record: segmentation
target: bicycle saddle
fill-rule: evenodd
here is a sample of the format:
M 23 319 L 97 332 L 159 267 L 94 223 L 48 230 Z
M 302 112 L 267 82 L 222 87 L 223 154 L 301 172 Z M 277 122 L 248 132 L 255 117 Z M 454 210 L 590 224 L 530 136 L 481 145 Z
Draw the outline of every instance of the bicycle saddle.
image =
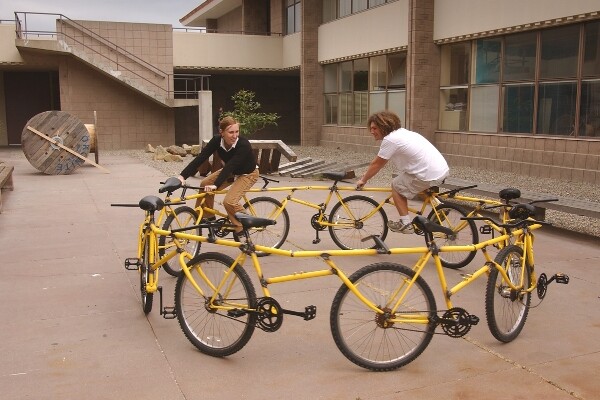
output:
M 504 188 L 506 189 L 502 189 L 499 193 L 499 197 L 507 202 L 518 198 L 521 197 L 521 193 L 519 189 L 515 188 Z
M 417 215 L 412 222 L 417 228 L 425 232 L 430 234 L 434 232 L 440 232 L 445 234 L 451 236 L 455 234 L 451 229 L 438 224 L 421 215 Z
M 326 172 L 322 173 L 322 176 L 328 179 L 330 179 L 336 181 L 340 181 L 344 179 L 347 173 L 343 172 L 335 171 L 337 172 Z
M 144 210 L 146 211 L 150 211 L 152 212 L 160 210 L 164 207 L 164 203 L 163 200 L 158 197 L 150 195 L 143 198 L 139 201 L 139 207 Z
M 511 208 L 509 212 L 509 218 L 514 219 L 523 220 L 532 217 L 536 214 L 536 210 L 534 206 L 529 204 L 517 204 Z
M 170 192 L 172 192 L 178 189 L 182 186 L 181 181 L 176 177 L 170 177 L 164 182 L 163 187 L 159 188 L 159 193 Z
M 241 223 L 244 229 L 255 227 L 262 227 L 276 224 L 277 221 L 266 218 L 251 216 L 247 214 L 238 212 L 234 215 Z

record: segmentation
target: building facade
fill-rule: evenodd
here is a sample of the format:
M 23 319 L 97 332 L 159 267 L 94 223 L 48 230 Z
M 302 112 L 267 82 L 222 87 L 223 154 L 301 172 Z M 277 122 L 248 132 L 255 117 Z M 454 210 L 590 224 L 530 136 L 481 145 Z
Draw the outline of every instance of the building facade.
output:
M 446 0 L 206 0 L 180 19 L 188 30 L 174 30 L 166 25 L 101 23 L 86 21 L 76 22 L 122 48 L 121 58 L 130 53 L 158 68 L 165 76 L 129 59 L 125 64 L 139 82 L 138 74 L 162 90 L 139 90 L 70 50 L 68 54 L 27 46 L 7 33 L 9 24 L 0 24 L 0 45 L 8 49 L 0 55 L 4 107 L 0 107 L 0 121 L 6 121 L 14 108 L 15 76 L 25 72 L 46 83 L 46 106 L 59 106 L 87 121 L 93 111 L 99 109 L 99 144 L 101 148 L 139 147 L 147 143 L 192 142 L 203 135 L 213 107 L 231 108 L 230 97 L 241 88 L 254 91 L 265 112 L 276 112 L 282 117 L 278 127 L 267 129 L 256 138 L 278 138 L 292 144 L 317 145 L 374 153 L 377 147 L 365 126 L 369 114 L 386 108 L 399 113 L 405 127 L 422 133 L 436 145 L 452 165 L 466 165 L 495 170 L 600 184 L 600 8 L 597 0 L 565 2 L 558 0 L 502 1 Z M 209 76 L 210 101 L 177 98 L 177 76 Z M 0 144 L 11 144 L 5 129 L 0 124 Z M 122 37 L 129 28 L 143 27 L 142 31 L 129 37 Z M 61 39 L 73 50 L 78 46 L 67 38 L 75 35 L 70 33 Z M 112 70 L 126 75 L 119 62 Z M 98 53 L 117 51 L 109 46 Z M 164 49 L 154 56 L 153 49 Z

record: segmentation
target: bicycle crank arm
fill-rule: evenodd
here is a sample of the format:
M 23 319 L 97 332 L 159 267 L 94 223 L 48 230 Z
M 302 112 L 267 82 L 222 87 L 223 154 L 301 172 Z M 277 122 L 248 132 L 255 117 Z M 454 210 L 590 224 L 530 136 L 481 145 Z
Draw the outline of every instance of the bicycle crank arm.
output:
M 302 317 L 306 321 L 314 319 L 316 316 L 316 306 L 313 305 L 305 307 L 305 312 L 301 312 L 283 309 L 281 310 L 283 314 L 285 314 L 297 316 Z
M 175 307 L 163 307 L 163 303 L 162 288 L 160 285 L 157 289 L 158 289 L 160 302 L 160 313 L 163 317 L 165 319 L 174 319 L 176 318 L 176 314 Z
M 563 273 L 557 273 L 553 275 L 549 280 L 544 272 L 538 277 L 537 288 L 537 293 L 540 300 L 544 299 L 547 292 L 548 285 L 554 281 L 560 284 L 569 284 L 569 276 Z

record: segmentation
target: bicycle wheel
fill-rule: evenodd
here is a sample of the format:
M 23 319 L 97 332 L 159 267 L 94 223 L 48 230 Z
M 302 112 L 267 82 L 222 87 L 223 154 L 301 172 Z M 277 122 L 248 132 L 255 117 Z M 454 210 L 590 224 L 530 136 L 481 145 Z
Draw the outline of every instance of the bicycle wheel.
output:
M 436 305 L 434 296 L 424 279 L 419 276 L 406 295 L 400 306 L 392 317 L 400 317 L 404 314 L 430 321 L 426 324 L 389 322 L 385 327 L 386 319 L 369 308 L 344 285 L 338 291 L 333 300 L 330 317 L 331 329 L 335 343 L 342 353 L 352 362 L 367 369 L 378 371 L 386 371 L 396 369 L 409 363 L 418 357 L 430 343 L 436 326 L 433 321 L 436 314 Z M 404 285 L 415 276 L 415 272 L 402 265 L 390 263 L 377 263 L 363 267 L 350 276 L 349 280 L 357 286 L 363 296 L 385 311 L 389 305 L 394 304 L 403 291 L 398 285 Z
M 432 210 L 427 218 L 431 221 L 451 229 L 455 232 L 455 238 L 449 238 L 446 234 L 438 233 L 434 234 L 435 241 L 438 246 L 465 245 L 470 245 L 478 242 L 478 231 L 475 222 L 470 220 L 460 220 L 468 214 L 461 208 L 453 204 L 447 203 L 443 203 L 436 206 L 436 210 Z M 476 255 L 476 251 L 466 252 L 440 252 L 439 254 L 442 265 L 447 268 L 456 269 L 461 268 L 469 264 Z M 458 230 L 456 228 L 462 225 L 462 229 Z
M 143 312 L 147 314 L 151 312 L 153 304 L 153 297 L 154 293 L 148 293 L 146 290 L 146 286 L 150 281 L 150 277 L 152 272 L 150 270 L 149 261 L 150 245 L 148 236 L 143 237 L 143 246 L 142 257 L 139 268 L 140 276 L 140 289 L 142 305 Z
M 228 356 L 240 350 L 250 339 L 254 331 L 256 323 L 256 313 L 243 311 L 249 309 L 256 309 L 257 301 L 255 291 L 247 272 L 237 264 L 211 305 L 210 300 L 214 293 L 214 288 L 218 287 L 230 267 L 235 262 L 232 258 L 223 254 L 209 252 L 200 254 L 187 264 L 196 283 L 201 289 L 203 294 L 199 293 L 184 273 L 178 278 L 175 290 L 175 304 L 177 316 L 181 329 L 190 342 L 203 353 L 217 357 Z
M 496 268 L 492 268 L 489 275 L 486 290 L 486 316 L 489 329 L 493 336 L 498 340 L 505 343 L 514 340 L 519 334 L 523 328 L 528 315 L 531 298 L 531 293 L 525 290 L 531 286 L 531 268 L 526 263 L 525 268 L 524 289 L 517 291 L 511 289 Z M 514 286 L 519 286 L 523 269 L 522 261 L 523 249 L 517 246 L 511 245 L 502 249 L 497 255 L 495 260 L 504 270 Z
M 268 197 L 257 197 L 249 200 L 249 203 L 244 204 L 244 208 L 248 210 L 249 214 L 255 216 L 265 218 L 274 219 L 277 224 L 259 228 L 253 228 L 249 231 L 252 241 L 256 245 L 260 245 L 268 247 L 280 248 L 288 237 L 290 220 L 286 209 L 282 209 L 277 218 L 273 216 L 281 210 L 282 204 L 276 199 Z M 256 252 L 257 256 L 264 256 L 269 254 L 262 252 Z
M 187 206 L 183 206 L 175 209 L 172 214 L 167 217 L 163 225 L 162 230 L 168 230 L 175 229 L 195 225 L 198 217 L 197 212 L 192 208 Z M 161 258 L 176 247 L 174 243 L 175 238 L 168 236 L 159 236 L 159 257 Z M 164 270 L 172 276 L 177 277 L 183 274 L 177 258 L 174 258 L 162 265 Z M 197 241 L 178 239 L 177 240 L 183 241 L 183 248 L 193 256 L 197 255 L 200 251 L 201 243 Z M 185 232 L 196 235 L 201 235 L 202 231 L 200 227 Z
M 370 240 L 363 242 L 362 239 L 369 236 L 376 235 L 385 240 L 388 231 L 387 222 L 388 220 L 385 211 L 381 208 L 368 218 L 363 220 L 368 214 L 372 213 L 379 204 L 374 200 L 368 197 L 361 195 L 352 195 L 343 199 L 332 208 L 329 218 L 329 223 L 337 225 L 329 226 L 330 235 L 335 244 L 342 249 L 362 249 L 375 248 L 375 242 Z

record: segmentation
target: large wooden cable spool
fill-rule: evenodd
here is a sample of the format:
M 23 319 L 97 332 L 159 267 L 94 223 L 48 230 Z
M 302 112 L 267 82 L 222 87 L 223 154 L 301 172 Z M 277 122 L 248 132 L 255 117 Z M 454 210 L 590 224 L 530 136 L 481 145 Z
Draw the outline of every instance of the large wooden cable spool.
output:
M 90 160 L 86 159 L 92 145 L 92 139 L 89 131 L 79 119 L 63 111 L 48 111 L 36 115 L 29 120 L 23 129 L 21 141 L 24 154 L 30 163 L 41 172 L 52 175 L 65 174 L 70 174 L 87 161 L 108 172 L 109 171 Z

